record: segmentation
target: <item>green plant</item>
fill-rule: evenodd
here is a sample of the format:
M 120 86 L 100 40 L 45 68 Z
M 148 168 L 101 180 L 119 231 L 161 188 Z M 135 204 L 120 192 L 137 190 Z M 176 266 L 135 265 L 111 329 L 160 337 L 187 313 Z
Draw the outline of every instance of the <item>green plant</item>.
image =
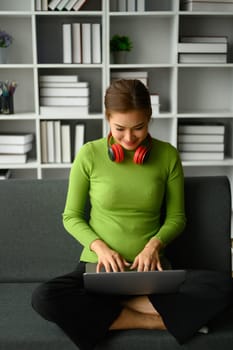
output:
M 122 51 L 129 51 L 131 50 L 133 46 L 132 42 L 128 36 L 121 36 L 117 34 L 113 36 L 110 41 L 110 48 L 111 52 Z
M 0 30 L 0 47 L 6 48 L 6 47 L 10 46 L 13 40 L 13 37 L 9 34 L 6 32 L 2 30 Z

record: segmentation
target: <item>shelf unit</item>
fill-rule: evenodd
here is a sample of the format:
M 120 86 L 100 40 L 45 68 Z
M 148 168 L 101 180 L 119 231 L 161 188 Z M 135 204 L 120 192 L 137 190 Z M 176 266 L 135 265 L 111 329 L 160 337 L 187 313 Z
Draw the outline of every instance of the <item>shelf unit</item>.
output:
M 29 131 L 35 133 L 35 143 L 28 163 L 23 165 L 1 164 L 1 168 L 12 168 L 13 177 L 26 177 L 40 178 L 67 177 L 71 164 L 45 164 L 41 163 L 40 121 L 47 119 L 45 115 L 40 115 L 38 81 L 41 74 L 78 74 L 81 81 L 88 81 L 90 85 L 90 115 L 73 117 L 66 116 L 57 118 L 73 124 L 80 120 L 86 125 L 86 141 L 106 135 L 108 129 L 103 114 L 103 101 L 105 89 L 109 84 L 112 72 L 126 70 L 147 71 L 149 76 L 149 91 L 159 93 L 161 106 L 159 115 L 153 117 L 150 126 L 151 135 L 168 141 L 177 147 L 177 132 L 179 123 L 186 121 L 222 121 L 226 126 L 226 157 L 223 161 L 183 162 L 185 175 L 228 175 L 233 186 L 233 148 L 232 144 L 233 112 L 233 34 L 232 30 L 233 13 L 199 12 L 189 12 L 180 10 L 180 0 L 145 0 L 146 8 L 145 12 L 117 12 L 117 0 L 88 0 L 80 11 L 36 11 L 35 0 L 23 0 L 19 2 L 12 0 L 1 0 L 0 5 L 0 14 L 1 28 L 13 34 L 14 42 L 10 48 L 8 64 L 0 65 L 1 80 L 17 80 L 19 84 L 14 97 L 15 115 L 0 115 L 0 131 Z M 61 27 L 62 23 L 72 23 L 76 21 L 101 22 L 102 32 L 102 64 L 62 64 L 62 40 Z M 179 64 L 177 46 L 180 35 L 223 35 L 229 37 L 228 64 Z M 129 35 L 133 42 L 133 49 L 128 55 L 126 64 L 120 65 L 113 63 L 108 44 L 111 36 L 116 33 Z

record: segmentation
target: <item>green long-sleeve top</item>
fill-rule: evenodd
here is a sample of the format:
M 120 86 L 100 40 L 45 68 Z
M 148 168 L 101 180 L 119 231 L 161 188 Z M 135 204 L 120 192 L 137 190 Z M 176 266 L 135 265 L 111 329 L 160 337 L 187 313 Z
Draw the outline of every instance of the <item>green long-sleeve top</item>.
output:
M 80 260 L 90 262 L 97 262 L 97 256 L 90 248 L 90 244 L 97 239 L 103 240 L 113 249 L 118 252 L 129 262 L 133 261 L 135 257 L 152 237 L 157 237 L 165 246 L 183 231 L 185 224 L 184 201 L 183 187 L 184 183 L 182 166 L 177 150 L 170 144 L 156 139 L 152 139 L 152 147 L 149 158 L 145 164 L 141 165 L 135 164 L 132 160 L 134 151 L 125 151 L 125 157 L 123 163 L 117 163 L 110 160 L 107 151 L 107 139 L 103 138 L 85 144 L 81 149 L 75 159 L 71 169 L 66 203 L 63 215 L 64 226 L 68 232 L 84 246 Z M 91 204 L 90 221 L 86 222 L 84 214 L 86 199 L 89 194 Z M 161 227 L 161 207 L 164 197 L 166 205 L 166 217 Z

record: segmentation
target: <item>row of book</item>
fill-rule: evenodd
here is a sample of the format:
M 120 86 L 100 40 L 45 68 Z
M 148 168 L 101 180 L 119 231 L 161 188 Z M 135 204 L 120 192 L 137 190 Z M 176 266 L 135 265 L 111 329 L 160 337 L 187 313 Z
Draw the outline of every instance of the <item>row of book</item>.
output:
M 182 36 L 178 45 L 179 63 L 227 63 L 228 42 L 228 38 L 225 36 Z
M 233 1 L 231 0 L 184 0 L 182 4 L 182 10 L 191 11 L 205 11 L 222 12 L 233 11 Z
M 88 115 L 89 109 L 90 97 L 89 82 L 80 82 L 78 75 L 71 74 L 69 75 L 41 75 L 39 78 L 40 107 L 40 113 L 49 117 L 55 117 L 63 115 L 74 115 L 78 118 L 80 115 L 84 116 Z
M 8 164 L 15 163 L 13 164 L 22 163 L 26 163 L 28 155 L 32 148 L 34 135 L 30 133 L 31 134 L 23 134 L 19 133 L 15 134 L 3 133 L 5 134 L 0 134 L 0 164 Z
M 63 57 L 63 63 L 90 64 L 100 64 L 102 60 L 101 49 L 101 23 L 63 23 L 62 26 Z
M 183 124 L 178 126 L 178 148 L 181 159 L 185 161 L 200 160 L 224 160 L 225 138 L 225 125 L 221 124 Z
M 61 124 L 61 120 L 44 120 L 40 122 L 41 136 L 41 157 L 42 163 L 71 163 L 74 157 L 77 153 L 82 145 L 84 144 L 85 136 L 85 124 L 75 124 L 74 149 L 74 153 L 72 156 L 71 137 L 71 124 Z
M 77 11 L 81 9 L 81 8 L 87 0 L 35 0 L 35 7 L 36 11 L 40 11 L 57 10 L 61 11 L 63 10 L 70 11 L 72 10 Z
M 140 12 L 145 11 L 145 0 L 117 0 L 117 10 L 120 12 L 133 12 L 137 11 Z

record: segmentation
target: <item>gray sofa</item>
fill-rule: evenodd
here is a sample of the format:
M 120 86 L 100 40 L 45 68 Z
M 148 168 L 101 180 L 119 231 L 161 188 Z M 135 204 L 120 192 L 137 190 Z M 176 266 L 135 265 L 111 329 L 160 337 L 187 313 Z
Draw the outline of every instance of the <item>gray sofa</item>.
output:
M 74 350 L 78 348 L 69 340 L 57 326 L 46 321 L 36 314 L 31 305 L 31 293 L 40 282 L 73 270 L 78 261 L 81 247 L 63 228 L 61 216 L 64 206 L 67 188 L 67 180 L 9 180 L 0 182 L 0 316 L 0 350 Z M 184 233 L 169 248 L 167 252 L 175 267 L 216 269 L 231 272 L 230 233 L 231 209 L 231 197 L 229 183 L 227 177 L 195 177 L 197 178 L 185 178 L 186 208 L 188 223 Z M 229 309 L 210 325 L 210 331 L 208 335 L 197 334 L 187 343 L 181 346 L 175 340 L 167 331 L 132 330 L 112 332 L 102 344 L 98 345 L 98 350 L 108 349 L 115 350 L 176 350 L 181 349 L 185 350 L 216 349 L 233 350 L 233 310 Z

